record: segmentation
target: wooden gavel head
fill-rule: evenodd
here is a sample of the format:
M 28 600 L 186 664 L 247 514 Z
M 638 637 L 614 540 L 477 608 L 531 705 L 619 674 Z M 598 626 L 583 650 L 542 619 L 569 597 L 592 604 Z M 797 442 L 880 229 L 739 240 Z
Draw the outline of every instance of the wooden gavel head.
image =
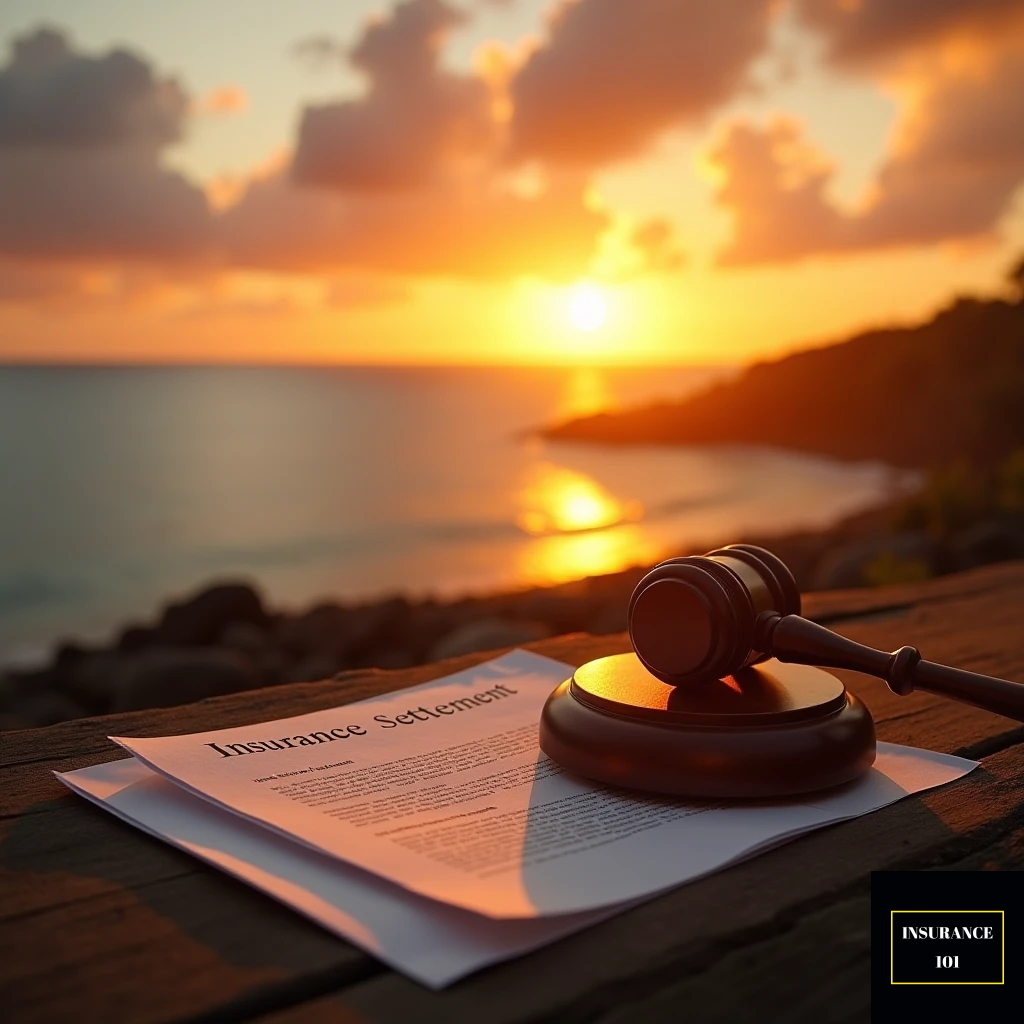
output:
M 690 556 L 663 561 L 640 580 L 631 598 L 628 611 L 628 626 L 635 653 L 647 672 L 677 689 L 733 675 L 743 668 L 772 657 L 784 663 L 822 666 L 863 672 L 885 680 L 893 692 L 904 696 L 919 688 L 1024 721 L 1024 685 L 925 661 L 917 649 L 908 645 L 888 653 L 858 644 L 800 616 L 800 595 L 792 574 L 778 557 L 759 547 L 740 544 L 718 549 L 704 556 Z
M 800 615 L 801 595 L 791 572 L 777 556 L 758 546 L 739 544 L 715 550 L 706 555 L 681 557 L 663 561 L 643 577 L 633 592 L 628 609 L 628 629 L 635 652 L 647 670 L 667 684 L 678 685 L 727 676 L 768 656 L 768 652 L 756 649 L 756 626 L 762 614 Z
M 880 677 L 900 696 L 923 689 L 1024 722 L 1024 685 L 925 661 L 913 646 L 886 652 L 860 644 L 801 616 L 801 598 L 792 574 L 778 557 L 759 547 L 743 544 L 662 562 L 640 580 L 628 605 L 628 628 L 635 652 L 598 659 L 581 666 L 550 695 L 542 711 L 539 734 L 542 751 L 569 771 L 610 784 L 687 796 L 752 798 L 794 794 L 836 786 L 855 779 L 869 769 L 875 756 L 875 727 L 864 703 L 823 667 L 852 670 Z

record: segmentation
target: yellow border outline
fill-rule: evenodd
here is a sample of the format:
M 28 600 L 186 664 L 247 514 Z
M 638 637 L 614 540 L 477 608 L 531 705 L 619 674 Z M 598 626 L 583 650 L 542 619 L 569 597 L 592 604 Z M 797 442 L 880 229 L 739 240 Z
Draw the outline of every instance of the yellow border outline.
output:
M 1001 985 L 1005 984 L 1005 911 L 1001 910 L 890 910 L 890 985 L 897 985 Z M 1001 980 L 997 982 L 897 982 L 893 981 L 894 937 L 894 913 L 975 913 L 1000 914 L 1002 923 L 1001 934 Z

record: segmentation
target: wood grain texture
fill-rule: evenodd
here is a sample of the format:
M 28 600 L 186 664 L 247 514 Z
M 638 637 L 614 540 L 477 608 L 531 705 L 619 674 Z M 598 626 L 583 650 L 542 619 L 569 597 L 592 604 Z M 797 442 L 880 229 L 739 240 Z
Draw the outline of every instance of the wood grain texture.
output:
M 982 758 L 984 768 L 959 782 L 812 835 L 663 896 L 537 953 L 486 971 L 441 993 L 431 993 L 261 895 L 111 817 L 67 792 L 50 774 L 122 756 L 106 736 L 182 733 L 305 713 L 422 682 L 485 660 L 493 651 L 397 672 L 360 671 L 323 681 L 233 695 L 182 707 L 71 721 L 46 729 L 0 734 L 0 1001 L 11 1021 L 261 1019 L 286 1022 L 428 1020 L 497 1022 L 675 1020 L 682 1005 L 698 1020 L 737 1020 L 785 1006 L 787 1020 L 866 1020 L 868 879 L 871 869 L 966 870 L 1020 868 L 1024 860 L 1024 729 L 1006 719 L 920 693 L 901 699 L 871 679 L 842 674 L 876 717 L 880 738 Z M 1010 564 L 917 585 L 808 596 L 806 611 L 856 640 L 890 648 L 912 641 L 929 658 L 1012 678 L 1024 678 L 1020 617 L 1024 604 L 1024 564 Z M 628 649 L 627 638 L 572 635 L 530 645 L 532 650 L 572 664 Z M 829 948 L 828 987 L 814 961 Z M 829 937 L 839 922 L 850 939 L 838 949 Z

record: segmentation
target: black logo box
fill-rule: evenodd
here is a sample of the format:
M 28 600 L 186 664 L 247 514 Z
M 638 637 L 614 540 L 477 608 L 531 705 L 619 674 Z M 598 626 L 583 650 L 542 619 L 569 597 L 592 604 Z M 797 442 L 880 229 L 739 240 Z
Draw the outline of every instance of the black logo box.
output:
M 1024 998 L 1024 875 L 1014 870 L 927 870 L 871 873 L 870 919 L 871 923 L 871 994 L 873 1019 L 883 1023 L 895 1019 L 967 1020 L 1016 1020 Z M 904 915 L 892 911 L 932 911 L 1003 910 L 1002 958 L 1006 969 L 990 976 L 996 983 L 1002 973 L 1005 984 L 893 984 L 891 955 L 894 920 L 900 922 Z M 960 968 L 940 968 L 965 980 L 966 961 L 961 951 Z M 968 920 L 969 914 L 950 914 L 944 924 L 950 927 L 957 919 Z M 936 954 L 959 955 L 952 950 L 930 952 L 933 972 Z M 934 923 L 947 915 L 925 914 Z M 992 946 L 992 940 L 982 940 L 978 945 Z M 918 940 L 921 945 L 931 945 L 924 940 Z
M 894 985 L 1000 985 L 1005 983 L 1005 910 L 934 909 L 890 910 L 890 983 Z

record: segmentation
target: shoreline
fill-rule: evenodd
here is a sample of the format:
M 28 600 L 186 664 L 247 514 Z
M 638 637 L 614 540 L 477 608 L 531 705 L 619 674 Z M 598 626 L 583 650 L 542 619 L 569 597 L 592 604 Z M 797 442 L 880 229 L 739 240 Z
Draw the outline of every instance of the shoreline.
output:
M 214 583 L 155 613 L 149 621 L 123 624 L 104 644 L 57 644 L 43 668 L 0 670 L 0 730 L 37 727 L 98 714 L 182 704 L 222 694 L 326 678 L 348 669 L 398 669 L 481 650 L 514 646 L 566 633 L 610 634 L 625 631 L 628 597 L 649 566 L 638 567 L 552 586 L 463 597 L 447 601 L 395 595 L 360 603 L 321 602 L 293 614 L 272 609 L 253 585 L 233 582 Z M 987 518 L 943 539 L 921 530 L 893 529 L 901 505 L 897 501 L 849 516 L 827 530 L 748 535 L 725 542 L 757 543 L 772 550 L 790 566 L 802 591 L 913 581 L 1024 555 L 1024 521 L 1020 518 Z

